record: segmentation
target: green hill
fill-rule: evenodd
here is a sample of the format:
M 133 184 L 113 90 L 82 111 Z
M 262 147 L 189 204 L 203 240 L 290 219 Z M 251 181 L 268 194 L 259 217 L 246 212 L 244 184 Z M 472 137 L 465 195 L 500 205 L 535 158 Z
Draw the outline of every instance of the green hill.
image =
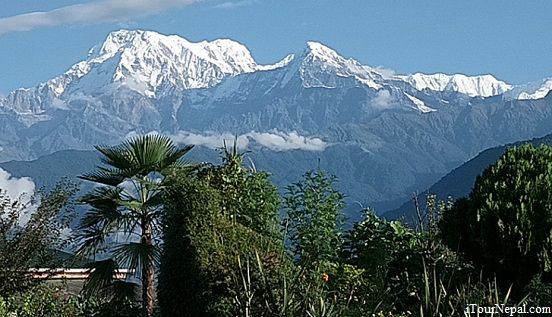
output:
M 517 142 L 501 146 L 488 149 L 481 152 L 477 156 L 456 168 L 428 189 L 418 195 L 418 201 L 421 203 L 421 207 L 425 208 L 425 201 L 428 193 L 435 194 L 439 199 L 446 200 L 449 196 L 456 199 L 467 196 L 472 189 L 478 175 L 482 173 L 484 169 L 496 162 L 508 148 L 521 145 L 526 143 L 530 143 L 536 146 L 543 144 L 552 145 L 552 133 L 543 137 L 530 140 Z M 408 222 L 414 221 L 415 217 L 415 208 L 412 201 L 407 201 L 398 208 L 385 213 L 384 217 L 388 219 L 396 219 L 403 218 Z

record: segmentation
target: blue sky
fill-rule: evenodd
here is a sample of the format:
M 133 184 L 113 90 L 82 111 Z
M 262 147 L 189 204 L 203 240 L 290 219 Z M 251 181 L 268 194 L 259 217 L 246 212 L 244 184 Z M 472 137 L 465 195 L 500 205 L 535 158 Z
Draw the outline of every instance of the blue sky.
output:
M 231 38 L 246 44 L 259 63 L 274 63 L 288 54 L 302 50 L 308 40 L 322 42 L 348 57 L 353 57 L 364 64 L 392 69 L 399 73 L 427 72 L 463 73 L 469 75 L 490 73 L 503 80 L 516 84 L 552 76 L 552 0 L 521 1 L 505 0 L 424 0 L 238 0 L 121 0 L 77 1 L 59 0 L 40 1 L 32 0 L 0 0 L 0 93 L 6 93 L 18 87 L 30 87 L 62 73 L 73 64 L 85 58 L 90 47 L 102 41 L 109 32 L 120 28 L 152 30 L 167 34 L 178 34 L 192 41 L 220 38 Z

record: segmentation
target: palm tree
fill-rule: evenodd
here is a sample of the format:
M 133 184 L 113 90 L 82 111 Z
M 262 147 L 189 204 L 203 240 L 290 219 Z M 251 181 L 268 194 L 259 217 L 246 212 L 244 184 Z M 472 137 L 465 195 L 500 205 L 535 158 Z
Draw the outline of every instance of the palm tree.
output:
M 159 245 L 160 219 L 163 205 L 162 194 L 164 176 L 173 168 L 186 165 L 181 159 L 193 146 L 178 148 L 168 137 L 159 135 L 148 135 L 134 138 L 114 147 L 95 147 L 102 155 L 102 165 L 95 171 L 79 177 L 84 180 L 91 181 L 97 184 L 96 188 L 81 198 L 82 202 L 87 204 L 91 207 L 79 224 L 79 235 L 80 241 L 79 254 L 101 259 L 92 264 L 93 269 L 86 286 L 97 291 L 108 288 L 113 282 L 113 275 L 119 267 L 127 267 L 129 273 L 140 279 L 142 283 L 142 298 L 143 316 L 152 316 L 155 299 L 155 270 L 159 254 Z

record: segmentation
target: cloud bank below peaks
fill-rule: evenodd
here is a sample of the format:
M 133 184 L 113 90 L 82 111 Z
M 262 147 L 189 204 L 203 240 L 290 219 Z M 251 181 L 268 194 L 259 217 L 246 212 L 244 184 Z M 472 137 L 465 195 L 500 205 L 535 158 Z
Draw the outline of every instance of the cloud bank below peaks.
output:
M 274 151 L 304 150 L 305 151 L 323 151 L 330 145 L 318 137 L 301 136 L 296 132 L 281 132 L 277 131 L 267 132 L 256 132 L 254 131 L 236 136 L 230 133 L 210 133 L 200 134 L 184 131 L 179 131 L 176 135 L 170 136 L 176 143 L 191 144 L 207 147 L 213 149 L 222 148 L 226 142 L 226 146 L 232 146 L 236 140 L 238 149 L 243 150 L 247 148 L 252 142 Z

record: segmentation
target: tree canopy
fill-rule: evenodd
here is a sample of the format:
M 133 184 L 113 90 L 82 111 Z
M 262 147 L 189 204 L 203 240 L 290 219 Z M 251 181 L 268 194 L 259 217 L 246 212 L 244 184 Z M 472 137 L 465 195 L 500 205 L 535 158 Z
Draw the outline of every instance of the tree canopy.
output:
M 445 240 L 452 249 L 459 249 L 484 268 L 488 274 L 497 274 L 498 279 L 506 283 L 515 283 L 518 288 L 526 285 L 534 275 L 541 274 L 548 282 L 552 276 L 552 147 L 543 145 L 535 149 L 531 144 L 510 149 L 494 164 L 486 169 L 477 179 L 473 190 L 467 198 L 458 200 L 453 207 L 445 212 L 440 226 Z

